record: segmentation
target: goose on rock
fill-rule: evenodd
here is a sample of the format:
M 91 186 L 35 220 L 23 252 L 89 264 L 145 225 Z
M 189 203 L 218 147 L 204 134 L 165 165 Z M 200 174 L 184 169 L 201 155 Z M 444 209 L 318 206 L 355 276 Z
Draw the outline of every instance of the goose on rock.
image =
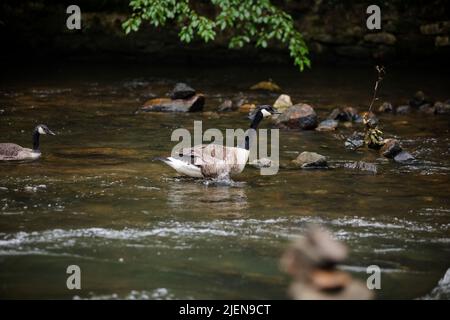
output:
M 33 133 L 33 149 L 25 148 L 13 143 L 0 143 L 0 161 L 11 161 L 30 160 L 34 160 L 40 158 L 41 154 L 39 147 L 40 139 L 40 135 L 56 135 L 45 125 L 41 124 L 36 127 Z
M 181 149 L 177 157 L 172 157 L 158 158 L 181 174 L 184 175 L 197 178 L 226 178 L 241 173 L 244 169 L 250 154 L 250 147 L 251 135 L 255 135 L 257 127 L 263 119 L 278 113 L 272 106 L 266 105 L 259 106 L 250 114 L 249 118 L 251 122 L 250 128 L 245 133 L 244 145 L 236 147 L 229 147 L 217 144 L 204 144 L 195 146 L 191 148 L 187 148 Z

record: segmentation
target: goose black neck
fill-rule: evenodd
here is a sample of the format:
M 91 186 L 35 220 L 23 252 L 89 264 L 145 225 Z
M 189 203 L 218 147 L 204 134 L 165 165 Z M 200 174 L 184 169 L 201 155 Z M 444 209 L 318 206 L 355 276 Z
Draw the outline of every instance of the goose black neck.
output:
M 253 130 L 256 130 L 258 127 L 263 118 L 263 116 L 261 112 L 257 112 L 254 116 L 254 117 L 251 123 L 250 128 L 247 132 L 247 133 L 245 137 L 245 149 L 248 150 L 250 149 L 250 134 L 254 132 Z
M 255 115 L 251 123 L 250 128 L 256 130 L 263 118 L 263 115 L 259 110 Z
M 39 129 L 35 129 L 34 133 L 33 134 L 33 151 L 39 151 L 39 144 L 40 134 L 38 130 Z

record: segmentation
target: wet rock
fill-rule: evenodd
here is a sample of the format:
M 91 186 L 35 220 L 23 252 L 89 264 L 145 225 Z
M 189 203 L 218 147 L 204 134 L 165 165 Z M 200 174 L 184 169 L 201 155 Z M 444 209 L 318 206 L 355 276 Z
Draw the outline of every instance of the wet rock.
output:
M 309 152 L 305 151 L 300 154 L 296 159 L 292 161 L 295 165 L 299 166 L 302 168 L 314 168 L 327 167 L 327 164 L 326 157 L 322 155 L 313 152 Z
M 313 108 L 309 105 L 300 103 L 292 106 L 285 110 L 276 120 L 276 124 L 281 127 L 294 128 L 299 128 L 303 130 L 311 130 L 316 128 L 318 122 L 316 113 Z
M 430 104 L 424 104 L 419 107 L 419 112 L 431 115 L 435 114 L 435 107 Z
M 351 276 L 347 273 L 339 270 L 330 270 L 318 269 L 311 272 L 311 280 L 312 286 L 316 287 L 320 290 L 326 291 L 333 290 L 338 290 L 343 288 L 350 284 L 351 280 L 352 280 Z
M 435 46 L 438 47 L 445 47 L 450 46 L 450 40 L 449 36 L 436 36 L 435 41 Z
M 217 110 L 220 112 L 232 111 L 235 110 L 233 103 L 233 101 L 229 99 L 226 99 L 218 106 Z
M 303 273 L 314 268 L 329 267 L 344 262 L 348 255 L 348 250 L 346 246 L 341 243 L 334 240 L 329 232 L 318 227 L 314 227 L 308 229 L 304 237 L 292 243 L 282 258 L 281 265 L 286 272 L 295 278 L 300 279 L 304 278 Z
M 377 165 L 373 163 L 369 163 L 361 161 L 354 161 L 356 162 L 352 162 L 344 164 L 344 168 L 362 171 L 366 171 L 375 174 L 377 173 Z
M 318 127 L 314 130 L 319 131 L 334 131 L 337 127 L 339 123 L 339 121 L 327 119 L 329 120 L 325 120 L 319 123 Z
M 344 107 L 343 109 L 337 108 L 333 109 L 333 110 L 327 118 L 329 119 L 347 122 L 356 121 L 360 120 L 360 116 L 357 109 L 353 107 Z
M 251 104 L 245 103 L 247 104 L 244 104 L 239 107 L 239 111 L 241 112 L 245 112 L 247 113 L 255 109 L 256 107 L 256 105 L 255 104 Z
M 336 265 L 344 262 L 348 255 L 348 251 L 347 246 L 333 239 L 331 235 L 328 231 L 314 227 L 310 227 L 307 231 L 304 237 L 297 240 L 290 245 L 283 255 L 280 262 L 281 269 L 293 278 L 293 282 L 290 287 L 289 294 L 295 299 L 371 299 L 373 296 L 364 283 L 353 279 L 349 273 L 337 269 Z
M 399 162 L 407 162 L 415 160 L 414 156 L 413 156 L 409 153 L 405 151 L 401 151 L 401 152 L 397 154 L 394 158 L 394 161 Z
M 146 102 L 140 111 L 145 112 L 193 112 L 202 111 L 204 105 L 205 99 L 203 94 L 197 94 L 188 99 L 176 99 L 162 98 L 152 99 Z
M 380 152 L 382 155 L 388 158 L 393 158 L 401 152 L 402 152 L 402 149 L 398 140 L 396 139 L 385 139 L 384 141 L 384 145 L 381 147 Z
M 395 44 L 397 40 L 395 36 L 393 34 L 385 32 L 380 32 L 378 33 L 373 33 L 367 34 L 363 37 L 364 41 L 372 43 L 379 44 L 391 45 Z
M 232 99 L 233 102 L 233 106 L 237 109 L 242 105 L 249 102 L 246 96 L 241 92 L 240 92 Z
M 249 103 L 247 97 L 245 96 L 240 92 L 240 93 L 231 99 L 225 99 L 222 103 L 217 109 L 219 112 L 223 112 L 239 110 L 240 107 L 244 105 Z
M 449 103 L 437 102 L 434 104 L 435 112 L 435 113 L 439 115 L 444 114 L 450 114 L 450 105 Z
M 338 117 L 341 112 L 342 111 L 338 108 L 336 108 L 331 111 L 331 112 L 327 117 L 327 119 L 334 120 L 338 120 Z
M 397 107 L 396 112 L 398 114 L 407 114 L 411 112 L 411 107 L 408 105 L 404 105 Z
M 170 98 L 174 100 L 179 99 L 188 99 L 195 95 L 196 91 L 185 83 L 177 83 L 174 88 L 170 93 Z
M 257 90 L 273 92 L 277 92 L 281 91 L 281 88 L 275 83 L 271 80 L 267 81 L 262 81 L 250 87 L 251 90 Z
M 281 112 L 285 111 L 285 110 L 293 105 L 293 104 L 289 95 L 283 94 L 279 96 L 273 105 L 274 108 Z
M 266 168 L 271 166 L 272 164 L 272 160 L 267 158 L 259 158 L 261 159 L 257 159 L 250 162 L 248 163 L 252 166 L 259 169 L 262 168 Z
M 344 144 L 347 149 L 351 149 L 354 150 L 360 148 L 364 146 L 364 133 L 354 132 L 351 136 L 347 138 Z
M 424 95 L 423 91 L 417 91 L 411 100 L 410 99 L 409 105 L 414 108 L 419 108 L 420 106 L 428 103 L 426 100 L 425 93 Z
M 450 21 L 443 21 L 441 22 L 433 23 L 420 26 L 420 30 L 422 34 L 427 35 L 434 35 L 445 34 L 445 33 L 450 31 Z
M 334 240 L 329 232 L 315 227 L 308 230 L 304 238 L 299 239 L 288 248 L 282 257 L 281 262 L 281 266 L 283 270 L 294 278 L 294 282 L 290 288 L 290 293 L 293 298 L 298 299 L 368 299 L 372 297 L 370 291 L 360 282 L 351 278 L 349 274 L 343 271 L 336 269 L 336 265 L 344 262 L 348 255 L 348 250 L 346 246 L 340 242 Z
M 392 104 L 389 102 L 383 102 L 383 103 L 378 109 L 379 112 L 384 113 L 390 113 L 394 112 L 394 108 Z

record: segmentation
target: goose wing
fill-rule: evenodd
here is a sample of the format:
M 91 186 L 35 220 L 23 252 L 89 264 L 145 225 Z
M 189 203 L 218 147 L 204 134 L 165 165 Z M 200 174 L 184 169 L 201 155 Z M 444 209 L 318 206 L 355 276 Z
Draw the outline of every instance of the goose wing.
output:
M 20 152 L 23 151 L 24 148 L 16 144 L 10 143 L 1 143 L 0 146 L 0 160 L 4 160 L 17 158 L 18 157 Z

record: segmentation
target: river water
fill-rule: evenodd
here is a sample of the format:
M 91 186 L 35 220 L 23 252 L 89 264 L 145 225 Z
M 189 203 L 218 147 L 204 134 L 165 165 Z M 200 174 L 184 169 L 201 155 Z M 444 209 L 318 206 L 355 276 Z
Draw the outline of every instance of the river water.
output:
M 301 234 L 310 222 L 330 228 L 336 238 L 346 242 L 352 251 L 348 261 L 341 267 L 363 281 L 367 278 L 366 267 L 375 264 L 382 268 L 382 288 L 376 292 L 378 298 L 448 297 L 449 293 L 431 294 L 450 266 L 450 120 L 448 116 L 400 115 L 379 115 L 386 137 L 397 137 L 418 160 L 412 164 L 398 164 L 382 159 L 370 150 L 348 151 L 334 133 L 282 131 L 280 135 L 281 163 L 294 159 L 302 151 L 313 151 L 327 156 L 332 169 L 323 170 L 295 170 L 283 167 L 276 176 L 261 176 L 256 168 L 249 167 L 230 185 L 216 185 L 179 177 L 170 168 L 152 158 L 169 154 L 176 142 L 169 141 L 172 131 L 180 127 L 192 129 L 194 120 L 203 120 L 203 128 L 246 128 L 249 124 L 242 112 L 213 113 L 223 98 L 231 98 L 242 92 L 250 101 L 272 104 L 278 95 L 249 92 L 248 86 L 272 77 L 294 101 L 311 103 L 322 120 L 335 106 L 354 106 L 363 111 L 370 99 L 375 73 L 369 68 L 317 68 L 301 74 L 289 68 L 257 67 L 158 67 L 134 65 L 67 65 L 55 65 L 18 69 L 4 67 L 0 90 L 0 142 L 14 142 L 30 148 L 32 130 L 37 123 L 46 123 L 58 136 L 41 138 L 42 159 L 31 163 L 0 163 L 0 298 L 69 298 L 192 299 L 203 298 L 232 299 L 285 299 L 290 279 L 279 271 L 279 258 L 291 239 Z M 381 98 L 399 104 L 420 89 L 437 100 L 449 99 L 449 72 L 392 68 L 384 79 Z M 207 95 L 205 113 L 183 114 L 133 114 L 147 98 L 165 95 L 177 81 L 186 82 Z M 66 268 L 70 265 L 80 265 L 82 290 L 68 290 Z M 378 174 L 342 168 L 344 163 L 358 160 L 377 163 Z M 339 128 L 338 133 L 347 136 L 360 127 Z M 269 129 L 270 123 L 266 122 L 260 127 Z

